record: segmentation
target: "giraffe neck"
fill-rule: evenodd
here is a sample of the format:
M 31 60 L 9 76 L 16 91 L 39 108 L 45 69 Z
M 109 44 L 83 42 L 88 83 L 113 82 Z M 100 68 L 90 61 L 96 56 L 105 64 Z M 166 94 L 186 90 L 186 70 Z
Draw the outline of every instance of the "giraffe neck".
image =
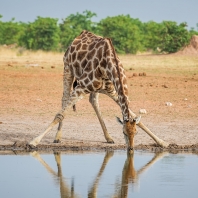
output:
M 118 93 L 118 98 L 121 110 L 122 110 L 123 118 L 123 120 L 127 121 L 129 120 L 129 116 L 128 93 L 127 85 L 126 81 L 126 77 L 124 73 L 124 69 L 123 69 L 122 65 L 118 59 L 118 56 L 117 58 L 116 53 L 112 43 L 111 39 L 108 39 L 109 41 L 110 46 L 112 50 L 113 56 L 115 61 L 115 65 L 113 62 L 111 58 L 110 57 L 112 67 L 116 67 L 115 68 L 117 72 L 117 79 L 115 75 L 113 76 L 112 80 L 116 89 Z

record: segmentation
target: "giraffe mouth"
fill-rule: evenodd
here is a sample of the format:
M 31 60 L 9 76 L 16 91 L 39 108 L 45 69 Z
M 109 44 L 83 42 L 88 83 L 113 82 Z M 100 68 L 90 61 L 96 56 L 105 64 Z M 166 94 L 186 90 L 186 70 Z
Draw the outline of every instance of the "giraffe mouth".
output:
M 134 151 L 134 148 L 130 146 L 129 141 L 128 135 L 123 132 L 126 144 L 128 147 L 128 152 L 130 153 Z M 136 132 L 136 134 L 137 134 L 137 133 Z

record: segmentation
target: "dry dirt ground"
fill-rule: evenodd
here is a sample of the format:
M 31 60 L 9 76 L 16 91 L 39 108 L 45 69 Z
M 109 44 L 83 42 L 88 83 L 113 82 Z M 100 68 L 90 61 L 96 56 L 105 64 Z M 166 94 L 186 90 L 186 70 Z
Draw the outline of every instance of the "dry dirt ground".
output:
M 170 55 L 126 55 L 120 57 L 126 70 L 128 82 L 130 101 L 130 107 L 134 113 L 139 114 L 139 109 L 146 109 L 147 114 L 142 114 L 142 122 L 158 137 L 171 144 L 170 148 L 185 149 L 198 149 L 198 56 Z M 13 149 L 26 149 L 26 143 L 43 132 L 53 119 L 56 113 L 60 110 L 62 93 L 62 75 L 63 69 L 62 58 L 62 54 L 57 53 L 31 52 L 22 52 L 0 48 L 0 55 L 0 150 Z M 76 105 L 77 113 L 69 110 L 67 116 L 64 121 L 62 142 L 57 144 L 52 144 L 56 131 L 57 126 L 48 134 L 44 138 L 38 147 L 40 149 L 111 149 L 124 149 L 126 148 L 122 132 L 122 128 L 116 121 L 115 116 L 122 116 L 119 108 L 111 99 L 101 94 L 99 100 L 102 114 L 110 134 L 114 140 L 116 144 L 106 144 L 102 130 L 94 111 L 91 105 L 88 101 L 88 95 Z M 135 138 L 135 144 L 137 149 L 155 148 L 154 141 L 143 131 L 140 128 Z M 141 72 L 146 72 L 146 76 L 138 76 Z M 172 103 L 172 106 L 167 106 L 166 102 Z M 134 73 L 139 74 L 134 77 Z

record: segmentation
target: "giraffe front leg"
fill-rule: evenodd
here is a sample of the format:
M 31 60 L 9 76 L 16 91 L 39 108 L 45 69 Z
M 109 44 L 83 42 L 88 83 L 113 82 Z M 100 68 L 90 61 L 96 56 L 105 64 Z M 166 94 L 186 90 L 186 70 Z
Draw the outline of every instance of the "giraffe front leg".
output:
M 101 125 L 105 138 L 108 143 L 114 143 L 114 140 L 112 138 L 109 134 L 106 127 L 104 122 L 100 111 L 99 108 L 98 98 L 99 94 L 98 93 L 94 93 L 94 92 L 90 94 L 89 101 L 92 105 L 95 111 Z
M 55 125 L 59 122 L 59 119 L 54 119 L 53 121 L 43 133 L 35 138 L 31 141 L 29 143 L 30 146 L 34 146 L 35 147 L 39 144 L 42 139 L 53 127 Z
M 65 119 L 64 118 L 63 114 L 59 113 L 55 116 L 55 117 L 53 121 L 52 122 L 44 132 L 40 135 L 35 138 L 31 141 L 29 143 L 30 146 L 32 146 L 36 147 L 40 142 L 45 135 L 58 123 L 63 121 L 61 120 Z

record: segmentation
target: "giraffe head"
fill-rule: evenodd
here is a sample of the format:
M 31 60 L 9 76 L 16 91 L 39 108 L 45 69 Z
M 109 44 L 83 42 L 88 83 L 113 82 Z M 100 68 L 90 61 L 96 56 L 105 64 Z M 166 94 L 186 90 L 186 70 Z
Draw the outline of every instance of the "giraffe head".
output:
M 133 153 L 134 143 L 134 137 L 137 132 L 136 125 L 137 124 L 140 122 L 141 116 L 137 117 L 133 119 L 129 119 L 128 121 L 123 121 L 123 122 L 117 117 L 118 122 L 123 125 L 123 132 L 125 140 L 126 143 L 128 147 L 128 151 L 129 153 Z

